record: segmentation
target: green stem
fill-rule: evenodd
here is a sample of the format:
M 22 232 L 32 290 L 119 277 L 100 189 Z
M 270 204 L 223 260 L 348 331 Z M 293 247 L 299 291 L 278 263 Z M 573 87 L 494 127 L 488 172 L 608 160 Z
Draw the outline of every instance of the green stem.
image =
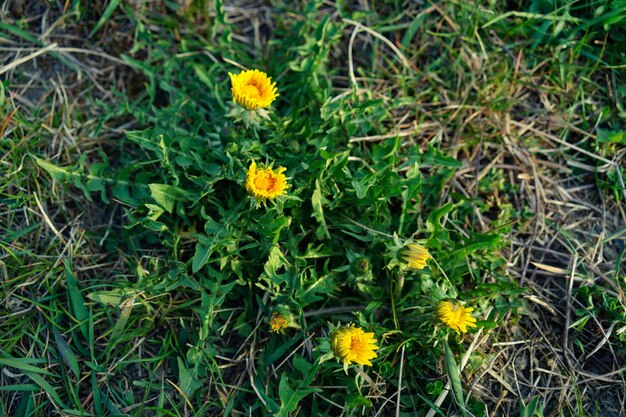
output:
M 392 314 L 394 322 L 395 328 L 396 330 L 400 330 L 399 322 L 398 321 L 395 303 L 395 297 L 396 289 L 394 289 L 394 285 L 393 284 L 394 282 L 393 277 L 390 284 L 390 294 L 391 300 Z

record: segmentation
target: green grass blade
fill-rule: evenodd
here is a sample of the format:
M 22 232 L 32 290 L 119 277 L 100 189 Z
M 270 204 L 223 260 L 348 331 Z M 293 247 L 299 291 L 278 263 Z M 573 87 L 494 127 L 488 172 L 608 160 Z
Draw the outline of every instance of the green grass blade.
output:
M 17 369 L 23 372 L 39 373 L 51 376 L 55 374 L 45 371 L 28 363 L 28 359 L 24 358 L 0 358 L 0 365 L 7 366 Z
M 103 14 L 99 20 L 96 25 L 88 35 L 90 38 L 110 19 L 113 13 L 120 3 L 120 0 L 112 0 L 107 6 L 103 13 Z
M 29 371 L 24 371 L 25 374 L 42 389 L 43 389 L 50 398 L 58 405 L 62 406 L 63 408 L 67 408 L 64 403 L 59 396 L 56 390 L 38 373 L 33 372 Z
M 86 341 L 88 338 L 88 328 L 87 323 L 89 316 L 85 305 L 85 301 L 78 287 L 76 279 L 72 271 L 71 265 L 71 261 L 64 263 L 65 268 L 67 289 L 73 313 L 76 319 L 79 323 L 79 327 L 82 334 Z
M 52 327 L 53 333 L 57 347 L 61 356 L 63 360 L 68 366 L 74 375 L 78 378 L 80 377 L 80 370 L 77 358 L 76 357 L 68 344 L 56 327 Z
M 9 24 L 0 21 L 0 30 L 11 33 L 16 36 L 34 44 L 38 46 L 43 47 L 48 46 L 43 42 L 38 39 L 38 38 L 27 32 L 21 29 Z M 56 52 L 49 52 L 50 55 L 60 61 L 65 65 L 77 72 L 80 72 L 78 67 L 64 56 Z
M 0 391 L 16 392 L 31 391 L 35 391 L 39 389 L 39 387 L 35 384 L 11 384 L 13 385 L 8 385 L 0 386 Z
M 455 360 L 454 355 L 451 350 L 446 340 L 444 340 L 443 343 L 445 358 L 445 362 L 446 370 L 452 389 L 453 394 L 455 399 L 461 410 L 464 416 L 466 415 L 465 408 L 465 404 L 463 395 L 462 384 L 458 367 Z
M 527 405 L 524 405 L 523 401 L 520 399 L 519 407 L 520 409 L 520 417 L 532 417 L 534 416 L 537 405 L 538 397 L 536 397 L 529 401 Z

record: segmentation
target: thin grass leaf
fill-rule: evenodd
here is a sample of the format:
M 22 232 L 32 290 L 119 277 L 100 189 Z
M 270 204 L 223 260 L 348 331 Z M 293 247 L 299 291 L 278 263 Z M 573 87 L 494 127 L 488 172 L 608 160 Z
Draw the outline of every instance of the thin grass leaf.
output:
M 40 47 L 48 46 L 44 42 L 40 41 L 37 37 L 19 28 L 9 24 L 0 21 L 0 30 L 3 30 L 34 44 Z M 56 52 L 51 51 L 49 54 L 76 72 L 80 72 L 79 68 L 72 62 L 62 55 Z
M 78 378 L 80 377 L 80 368 L 76 357 L 68 344 L 56 327 L 53 326 L 52 329 L 56 344 L 60 354 L 63 360 L 68 366 L 74 375 Z
M 445 358 L 445 364 L 446 370 L 452 389 L 453 394 L 455 399 L 461 410 L 464 416 L 466 415 L 465 407 L 465 403 L 463 393 L 462 384 L 458 367 L 455 360 L 454 355 L 451 350 L 446 339 L 443 343 Z
M 25 374 L 42 389 L 45 391 L 47 395 L 54 400 L 56 404 L 63 407 L 63 408 L 67 408 L 63 401 L 62 401 L 54 387 L 47 382 L 39 373 L 43 373 L 40 369 L 38 373 L 29 371 L 24 371 L 24 375 Z
M 527 405 L 524 405 L 523 401 L 520 399 L 519 403 L 520 413 L 520 417 L 533 417 L 535 413 L 535 411 L 537 407 L 538 397 L 536 397 L 529 401 Z
M 98 381 L 95 373 L 91 372 L 91 380 L 93 397 L 94 401 L 93 402 L 97 415 L 100 416 L 104 414 L 104 411 L 102 407 L 102 398 L 100 390 L 98 385 Z
M 120 3 L 120 0 L 112 0 L 107 6 L 103 13 L 102 17 L 98 21 L 96 25 L 89 34 L 89 39 L 108 21 L 111 17 L 113 13 Z
M 45 375 L 53 376 L 54 374 L 50 372 L 43 370 L 28 363 L 28 359 L 24 358 L 0 358 L 0 365 L 12 367 L 21 371 L 26 372 L 37 373 L 41 373 Z
M 72 271 L 71 265 L 71 261 L 66 261 L 64 264 L 66 276 L 66 282 L 68 294 L 73 312 L 76 320 L 79 322 L 79 328 L 86 341 L 88 337 L 88 324 L 87 322 L 89 315 L 85 305 L 85 301 L 78 287 L 76 279 Z
M 13 385 L 8 385 L 0 386 L 0 391 L 16 392 L 31 391 L 35 391 L 39 389 L 39 386 L 35 384 L 11 384 Z

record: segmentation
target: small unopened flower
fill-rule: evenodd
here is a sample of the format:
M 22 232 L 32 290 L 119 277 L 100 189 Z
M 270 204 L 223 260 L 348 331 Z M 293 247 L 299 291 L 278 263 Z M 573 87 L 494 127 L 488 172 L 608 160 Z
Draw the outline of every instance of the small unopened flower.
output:
M 476 318 L 472 317 L 471 312 L 475 309 L 471 307 L 467 308 L 457 301 L 440 301 L 435 307 L 435 313 L 439 320 L 444 324 L 457 332 L 458 334 L 467 332 L 467 327 L 476 327 Z
M 257 200 L 257 205 L 269 199 L 273 199 L 277 197 L 285 194 L 288 187 L 287 178 L 283 173 L 287 168 L 280 167 L 276 169 L 262 167 L 257 167 L 257 163 L 253 161 L 247 171 L 246 182 L 246 188 L 251 195 Z
M 278 95 L 277 92 L 276 83 L 271 83 L 271 78 L 265 73 L 256 69 L 243 71 L 238 74 L 229 73 L 232 85 L 231 89 L 234 102 L 249 110 L 254 110 L 267 107 L 273 102 Z
M 358 275 L 362 275 L 371 273 L 371 261 L 366 257 L 359 257 L 352 262 L 350 270 L 353 274 Z
M 410 243 L 404 250 L 403 254 L 403 258 L 408 264 L 409 268 L 418 270 L 423 269 L 426 265 L 426 261 L 432 257 L 426 248 L 416 243 Z
M 288 326 L 288 321 L 284 314 L 280 312 L 274 312 L 270 317 L 269 322 L 270 330 L 275 333 L 282 333 Z
M 374 333 L 372 332 L 364 332 L 361 328 L 350 325 L 346 325 L 338 328 L 333 331 L 330 336 L 330 342 L 333 353 L 337 359 L 342 360 L 346 366 L 353 362 L 362 365 L 372 366 L 371 359 L 378 357 L 375 352 L 378 348 Z

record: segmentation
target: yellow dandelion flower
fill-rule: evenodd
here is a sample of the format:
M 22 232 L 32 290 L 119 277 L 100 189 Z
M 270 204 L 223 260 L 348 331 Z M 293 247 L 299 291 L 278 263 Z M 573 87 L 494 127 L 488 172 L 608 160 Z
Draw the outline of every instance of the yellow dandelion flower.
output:
M 272 332 L 277 333 L 282 333 L 288 326 L 288 322 L 285 316 L 279 312 L 274 312 L 270 317 L 269 322 L 270 328 Z
M 476 327 L 476 318 L 472 317 L 470 313 L 475 309 L 473 308 L 467 308 L 457 301 L 440 301 L 435 308 L 435 314 L 442 323 L 456 331 L 458 334 L 467 332 L 467 327 Z
M 374 351 L 378 349 L 377 342 L 373 332 L 364 332 L 361 328 L 350 325 L 346 325 L 338 328 L 331 333 L 330 338 L 331 349 L 336 357 L 348 365 L 352 362 L 362 365 L 372 366 L 370 360 L 378 356 Z
M 233 101 L 249 110 L 254 110 L 267 107 L 278 97 L 276 83 L 271 83 L 271 78 L 265 73 L 256 69 L 243 71 L 238 74 L 229 73 L 231 81 Z
M 257 205 L 261 202 L 265 202 L 266 199 L 272 199 L 285 194 L 288 187 L 287 178 L 283 173 L 287 168 L 281 167 L 274 170 L 270 168 L 260 167 L 253 161 L 247 171 L 246 183 L 246 187 L 249 193 L 253 195 L 257 201 Z
M 410 243 L 404 251 L 403 255 L 403 259 L 408 263 L 409 268 L 418 270 L 423 269 L 426 265 L 426 261 L 432 257 L 426 248 L 416 243 Z

